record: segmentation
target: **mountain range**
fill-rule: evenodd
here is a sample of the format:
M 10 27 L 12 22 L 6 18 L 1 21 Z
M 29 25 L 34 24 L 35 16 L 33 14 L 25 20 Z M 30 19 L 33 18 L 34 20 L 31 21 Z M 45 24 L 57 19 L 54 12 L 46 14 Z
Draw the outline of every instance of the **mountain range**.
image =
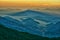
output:
M 26 11 L 18 12 L 13 14 L 9 14 L 0 16 L 0 24 L 1 24 L 8 28 L 22 32 L 27 32 L 27 33 L 36 35 L 44 37 L 52 38 L 56 37 L 60 37 L 60 17 L 59 17 L 52 15 L 51 15 L 47 13 L 34 11 L 32 10 L 24 10 Z

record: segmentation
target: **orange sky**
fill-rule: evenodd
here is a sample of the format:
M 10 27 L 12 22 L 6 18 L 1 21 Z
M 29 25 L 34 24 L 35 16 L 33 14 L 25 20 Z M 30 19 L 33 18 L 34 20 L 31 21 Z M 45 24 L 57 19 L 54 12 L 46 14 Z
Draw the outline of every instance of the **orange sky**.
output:
M 0 0 L 0 6 L 54 6 L 52 5 L 56 6 L 56 5 L 60 6 L 60 0 L 56 0 L 54 1 L 50 0 L 46 0 L 44 1 L 45 0 L 40 1 L 42 0 L 32 0 L 34 1 L 30 0 L 29 1 L 27 0 L 21 0 L 23 1 L 17 0 Z

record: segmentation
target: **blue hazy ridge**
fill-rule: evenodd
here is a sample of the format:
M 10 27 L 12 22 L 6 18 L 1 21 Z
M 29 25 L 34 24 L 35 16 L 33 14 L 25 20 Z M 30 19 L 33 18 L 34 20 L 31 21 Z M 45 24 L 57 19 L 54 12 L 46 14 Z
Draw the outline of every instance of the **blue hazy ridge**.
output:
M 0 17 L 0 24 L 2 24 L 9 28 L 20 31 L 25 32 L 27 32 L 31 34 L 39 35 L 45 37 L 51 37 L 49 38 L 56 37 L 60 37 L 60 18 L 56 17 L 57 16 L 47 14 L 40 12 L 29 10 L 25 10 L 27 11 L 20 12 L 13 14 L 9 14 L 8 16 Z M 18 17 L 22 17 L 17 19 L 20 19 L 18 20 L 12 17 L 16 17 L 16 16 Z M 11 17 L 9 17 L 10 15 Z M 24 16 L 25 16 L 25 17 L 24 18 Z
M 43 20 L 51 22 L 54 22 L 60 21 L 60 17 L 57 17 L 53 15 L 49 15 L 48 13 L 39 12 L 30 10 L 26 10 L 26 11 L 14 13 L 15 14 L 10 14 L 8 15 L 15 16 L 25 16 L 38 19 L 39 20 Z M 56 20 L 57 20 L 58 21 L 56 21 Z
M 26 25 L 26 24 L 23 24 L 20 21 L 17 21 L 17 20 L 8 17 L 0 17 L 1 20 L 0 21 L 1 24 L 4 24 L 6 27 L 14 29 L 21 31 L 36 34 L 38 35 L 41 33 L 39 32 L 39 28 L 35 26 L 39 26 L 32 19 L 31 20 L 29 19 L 29 20 L 25 20 L 29 22 L 30 22 L 29 24 Z M 23 21 L 24 23 L 28 23 Z M 30 25 L 30 23 L 33 23 Z M 9 20 L 9 19 L 11 19 Z M 30 20 L 30 21 L 29 21 Z M 33 25 L 32 25 L 33 24 Z

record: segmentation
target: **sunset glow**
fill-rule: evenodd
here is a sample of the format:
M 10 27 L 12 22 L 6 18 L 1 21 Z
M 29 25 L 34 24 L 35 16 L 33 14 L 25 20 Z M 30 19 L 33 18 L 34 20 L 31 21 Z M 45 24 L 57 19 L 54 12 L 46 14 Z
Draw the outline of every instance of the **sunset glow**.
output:
M 0 0 L 0 6 L 35 6 L 46 5 L 50 6 L 51 5 L 60 5 L 60 0 Z

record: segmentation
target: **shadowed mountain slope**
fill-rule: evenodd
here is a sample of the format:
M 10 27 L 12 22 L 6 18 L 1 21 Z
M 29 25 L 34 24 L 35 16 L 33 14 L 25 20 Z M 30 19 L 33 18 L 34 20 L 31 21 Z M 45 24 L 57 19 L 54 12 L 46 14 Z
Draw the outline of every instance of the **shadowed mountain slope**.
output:
M 60 38 L 49 38 L 40 36 L 34 35 L 28 33 L 22 32 L 8 28 L 4 27 L 5 26 L 0 24 L 0 40 L 60 40 Z

